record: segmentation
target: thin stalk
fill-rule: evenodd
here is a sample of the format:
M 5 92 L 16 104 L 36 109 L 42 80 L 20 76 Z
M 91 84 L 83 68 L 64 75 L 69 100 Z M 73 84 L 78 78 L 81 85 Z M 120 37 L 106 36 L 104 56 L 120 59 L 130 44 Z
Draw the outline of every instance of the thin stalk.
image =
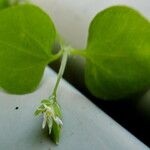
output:
M 64 73 L 65 68 L 67 63 L 68 55 L 69 53 L 67 49 L 64 49 L 63 54 L 63 55 L 62 59 L 61 64 L 57 78 L 57 80 L 54 88 L 52 93 L 53 97 L 54 95 L 55 97 L 57 92 L 58 86 L 62 77 Z

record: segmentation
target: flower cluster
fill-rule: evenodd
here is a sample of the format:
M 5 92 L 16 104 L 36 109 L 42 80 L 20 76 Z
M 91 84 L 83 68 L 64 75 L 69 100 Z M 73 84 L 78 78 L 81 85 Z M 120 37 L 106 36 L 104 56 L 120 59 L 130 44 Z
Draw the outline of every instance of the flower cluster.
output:
M 48 99 L 42 100 L 41 102 L 41 106 L 39 106 L 35 112 L 35 114 L 36 116 L 42 114 L 43 114 L 43 119 L 42 128 L 44 129 L 46 126 L 47 124 L 49 131 L 50 136 L 52 133 L 52 137 L 55 143 L 58 143 L 59 141 L 60 132 L 63 124 L 62 122 L 62 118 L 60 106 L 58 104 L 56 100 L 56 97 L 54 96 L 52 96 Z

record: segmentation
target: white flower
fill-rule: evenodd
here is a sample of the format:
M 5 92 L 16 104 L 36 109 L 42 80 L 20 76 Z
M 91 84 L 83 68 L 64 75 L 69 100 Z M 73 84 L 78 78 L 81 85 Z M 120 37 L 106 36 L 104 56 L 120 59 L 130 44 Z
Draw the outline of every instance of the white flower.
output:
M 61 109 L 59 105 L 56 100 L 56 97 L 55 96 L 51 96 L 49 99 L 45 99 L 41 101 L 41 105 L 39 106 L 35 112 L 35 114 L 36 116 L 42 114 L 43 114 L 43 119 L 42 128 L 43 130 L 46 126 L 47 124 L 49 131 L 50 136 L 52 131 L 53 131 L 52 137 L 53 135 L 53 141 L 54 139 L 55 143 L 58 143 L 60 136 L 61 130 L 63 123 L 61 119 L 62 115 L 60 114 L 62 114 Z
M 54 120 L 56 124 L 60 127 L 62 127 L 63 123 L 61 119 L 56 115 L 57 113 L 55 111 L 53 103 L 47 103 L 49 104 L 44 103 L 42 104 L 43 108 L 41 112 L 43 112 L 43 119 L 42 128 L 43 130 L 46 126 L 47 124 L 49 129 L 49 134 L 51 134 L 52 126 L 53 126 L 53 122 Z

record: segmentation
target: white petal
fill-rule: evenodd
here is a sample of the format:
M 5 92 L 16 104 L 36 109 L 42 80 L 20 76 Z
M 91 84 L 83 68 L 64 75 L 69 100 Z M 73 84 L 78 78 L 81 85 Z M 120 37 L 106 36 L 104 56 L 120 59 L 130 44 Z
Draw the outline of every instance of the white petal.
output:
M 52 117 L 50 117 L 47 122 L 48 123 L 49 133 L 50 134 L 51 134 L 52 126 L 53 122 Z
M 54 119 L 57 124 L 62 126 L 63 124 L 62 120 L 58 117 L 55 117 Z
M 46 125 L 47 120 L 46 116 L 46 112 L 45 114 L 44 112 L 43 117 L 42 129 L 44 129 Z

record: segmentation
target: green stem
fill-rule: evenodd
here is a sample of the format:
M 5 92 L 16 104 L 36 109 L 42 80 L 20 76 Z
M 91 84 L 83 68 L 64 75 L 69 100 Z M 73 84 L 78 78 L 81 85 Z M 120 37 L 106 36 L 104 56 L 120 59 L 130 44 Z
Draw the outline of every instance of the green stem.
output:
M 61 64 L 57 78 L 57 80 L 54 88 L 53 91 L 52 95 L 55 96 L 56 96 L 57 91 L 58 87 L 59 84 L 62 77 L 64 73 L 64 72 L 67 62 L 69 52 L 67 48 L 66 47 L 63 51 L 63 55 L 62 59 Z
M 72 55 L 79 55 L 85 57 L 86 57 L 86 51 L 84 50 L 80 50 L 72 49 L 71 52 Z
M 54 87 L 52 94 L 52 96 L 56 97 L 58 87 L 61 79 L 64 73 L 64 71 L 66 66 L 69 53 L 73 55 L 80 55 L 84 57 L 86 57 L 86 52 L 84 50 L 80 50 L 72 49 L 72 48 L 68 46 L 68 47 L 64 45 L 63 50 L 62 50 L 56 55 L 54 59 L 58 59 L 62 54 L 63 52 L 63 55 L 59 71 L 57 78 L 57 80 Z
M 63 50 L 60 50 L 57 54 L 53 55 L 52 59 L 51 57 L 49 58 L 48 63 L 50 63 L 58 59 L 62 56 L 63 52 Z

